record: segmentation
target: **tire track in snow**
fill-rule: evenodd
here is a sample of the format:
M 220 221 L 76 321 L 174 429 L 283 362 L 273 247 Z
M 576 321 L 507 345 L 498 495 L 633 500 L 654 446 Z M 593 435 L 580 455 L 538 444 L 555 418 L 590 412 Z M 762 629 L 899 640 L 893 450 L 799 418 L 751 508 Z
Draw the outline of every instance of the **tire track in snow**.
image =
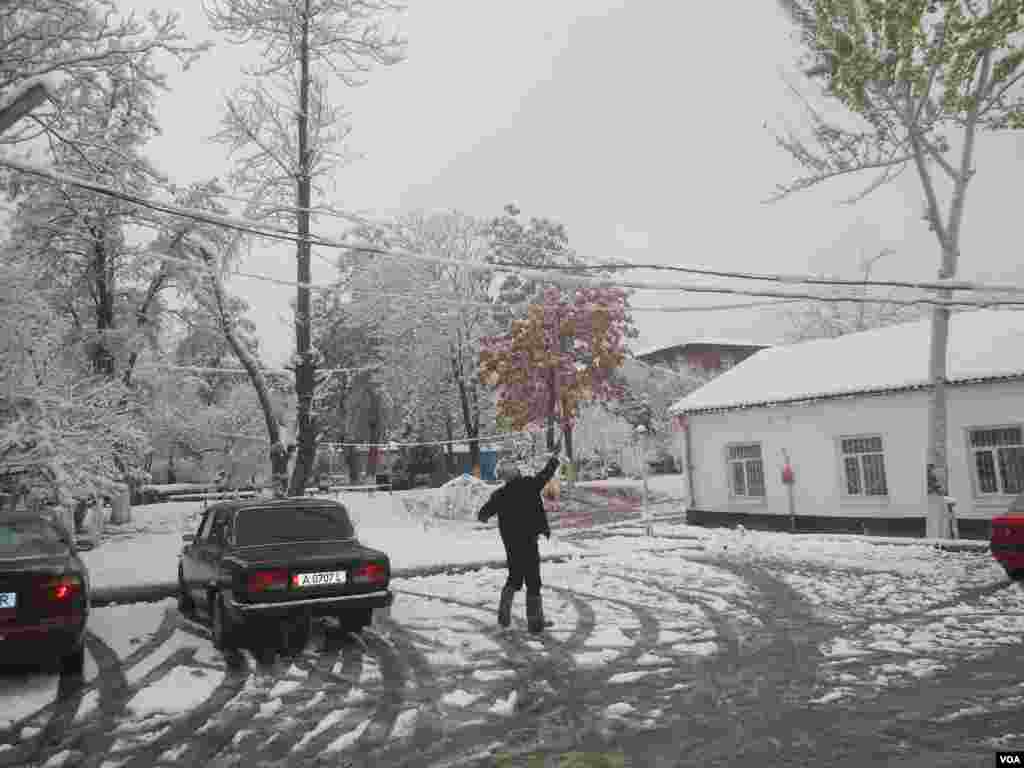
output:
M 123 709 L 128 688 L 120 661 L 114 651 L 100 638 L 87 630 L 85 641 L 88 651 L 98 666 L 98 674 L 94 681 L 74 689 L 72 684 L 66 691 L 73 691 L 68 699 L 58 701 L 22 720 L 19 728 L 32 721 L 41 730 L 35 737 L 11 750 L 0 753 L 0 766 L 27 765 L 31 760 L 41 764 L 64 749 L 77 750 L 89 754 L 94 745 L 105 752 L 113 741 L 104 733 L 98 733 L 91 726 L 74 726 L 75 716 L 87 694 L 97 697 L 102 720 L 109 726 Z M 61 688 L 66 685 L 62 675 Z
M 517 621 L 513 630 L 485 630 L 486 636 L 498 642 L 513 661 L 505 665 L 518 673 L 511 686 L 498 684 L 485 695 L 489 703 L 500 691 L 505 702 L 513 692 L 516 697 L 515 710 L 505 715 L 483 710 L 481 704 L 474 705 L 472 712 L 481 716 L 481 721 L 444 734 L 423 752 L 418 765 L 428 758 L 446 763 L 473 762 L 482 744 L 503 743 L 512 752 L 538 744 L 538 733 L 542 733 L 545 745 L 557 744 L 564 751 L 570 750 L 586 736 L 587 716 L 577 704 L 585 693 L 602 687 L 576 666 L 574 653 L 585 649 L 587 640 L 595 634 L 597 617 L 589 602 L 573 590 L 558 588 L 548 585 L 546 589 L 574 606 L 578 621 L 569 639 L 562 641 L 548 634 L 533 635 L 527 633 L 522 621 Z M 542 648 L 533 648 L 527 643 L 540 643 Z M 585 596 L 589 599 L 605 600 L 599 596 Z M 494 609 L 480 609 L 490 614 Z
M 148 743 L 134 747 L 125 752 L 130 758 L 123 764 L 123 768 L 148 768 L 159 762 L 158 758 L 169 749 L 190 742 L 188 761 L 183 765 L 205 765 L 231 740 L 227 733 L 219 737 L 217 730 L 211 730 L 200 739 L 196 739 L 197 733 L 225 708 L 228 703 L 240 693 L 249 675 L 248 664 L 237 667 L 227 667 L 223 680 L 201 704 L 183 715 L 171 719 L 169 727 L 164 733 Z M 141 691 L 147 684 L 143 682 L 136 687 Z M 166 664 L 170 668 L 170 659 Z
M 238 707 L 240 714 L 229 722 L 218 725 L 216 729 L 225 751 L 242 762 L 258 765 L 287 763 L 293 759 L 293 752 L 306 733 L 303 724 L 317 717 L 334 705 L 341 694 L 350 691 L 363 668 L 365 648 L 347 633 L 343 636 L 317 631 L 311 640 L 320 641 L 326 650 L 315 653 L 312 667 L 304 677 L 298 678 L 286 674 L 297 662 L 310 656 L 301 656 L 297 659 L 283 658 L 271 668 L 261 668 L 261 683 L 273 682 L 269 689 L 265 685 L 257 690 L 244 692 Z M 231 742 L 241 730 L 251 731 L 251 736 L 239 745 Z M 270 696 L 278 685 L 290 682 L 295 685 L 275 696 Z M 275 700 L 281 702 L 275 709 L 273 704 Z M 259 715 L 262 709 L 267 715 Z
M 332 760 L 342 761 L 340 754 L 365 754 L 384 746 L 404 703 L 405 684 L 408 679 L 401 660 L 393 648 L 374 632 L 364 632 L 363 673 L 367 670 L 366 658 L 372 658 L 379 673 L 379 684 L 371 686 L 361 681 L 355 682 L 353 690 L 361 690 L 374 705 L 366 711 L 355 701 L 350 708 L 355 712 L 334 709 L 325 715 L 326 719 L 317 726 L 323 730 L 312 738 L 304 736 L 300 754 L 305 756 L 330 755 Z

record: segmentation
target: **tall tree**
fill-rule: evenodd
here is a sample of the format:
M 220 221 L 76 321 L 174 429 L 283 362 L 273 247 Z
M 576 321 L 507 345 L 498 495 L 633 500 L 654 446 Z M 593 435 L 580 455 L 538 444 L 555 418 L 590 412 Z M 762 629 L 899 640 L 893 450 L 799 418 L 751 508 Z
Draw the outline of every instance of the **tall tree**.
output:
M 492 274 L 449 264 L 413 264 L 406 261 L 390 260 L 388 272 L 379 273 L 375 287 L 366 286 L 359 297 L 363 302 L 380 303 L 383 293 L 403 284 L 411 291 L 391 307 L 380 325 L 390 329 L 397 344 L 392 347 L 406 358 L 420 361 L 417 369 L 428 375 L 415 383 L 421 385 L 429 381 L 427 397 L 434 400 L 423 409 L 442 422 L 448 440 L 454 439 L 455 421 L 461 421 L 461 436 L 469 440 L 470 466 L 479 466 L 481 426 L 491 421 L 490 399 L 479 379 L 478 363 L 481 339 L 498 332 L 509 312 L 491 297 Z M 485 263 L 490 255 L 487 225 L 476 219 L 456 211 L 428 214 L 416 211 L 393 220 L 385 236 L 386 245 L 474 265 Z M 400 360 L 396 360 L 396 371 L 402 371 Z
M 922 316 L 922 308 L 901 304 L 888 304 L 884 303 L 870 304 L 863 302 L 852 305 L 847 302 L 810 302 L 786 313 L 792 328 L 789 338 L 794 342 L 819 338 L 833 338 L 851 333 L 918 319 Z M 862 257 L 860 264 L 860 276 L 866 283 L 871 280 L 875 268 L 879 261 L 892 253 L 888 250 L 883 250 L 871 257 Z M 837 296 L 841 295 L 868 296 L 866 284 L 865 287 L 850 291 L 837 292 Z
M 383 30 L 382 19 L 402 7 L 385 0 L 214 0 L 207 9 L 212 26 L 238 43 L 253 41 L 260 43 L 265 64 L 247 72 L 253 80 L 229 99 L 221 138 L 239 155 L 233 179 L 237 186 L 251 192 L 258 190 L 265 205 L 261 215 L 293 226 L 299 234 L 296 257 L 297 291 L 295 313 L 296 347 L 294 361 L 297 402 L 297 455 L 288 492 L 296 496 L 304 493 L 307 478 L 315 469 L 317 424 L 313 414 L 317 361 L 312 345 L 310 281 L 310 226 L 315 214 L 313 198 L 325 196 L 321 182 L 332 177 L 341 157 L 337 148 L 350 131 L 339 110 L 331 106 L 327 94 L 330 74 L 347 86 L 358 86 L 374 65 L 398 63 L 404 56 L 404 40 Z
M 941 257 L 940 280 L 956 277 L 968 190 L 976 171 L 976 145 L 984 131 L 996 132 L 1024 128 L 1024 50 L 1020 46 L 1024 9 L 1021 0 L 888 0 L 884 2 L 857 2 L 853 0 L 777 0 L 796 25 L 804 45 L 808 76 L 825 78 L 825 97 L 843 108 L 848 119 L 841 122 L 808 105 L 812 131 L 808 140 L 791 133 L 778 139 L 781 146 L 805 168 L 806 174 L 779 189 L 775 199 L 837 177 L 866 172 L 874 176 L 857 200 L 886 183 L 910 166 L 916 172 L 924 199 L 924 219 L 935 236 Z M 929 500 L 928 531 L 931 536 L 949 535 L 953 529 L 943 498 L 948 492 L 946 366 L 950 310 L 938 304 L 932 314 L 928 462 L 924 478 Z M 937 297 L 949 300 L 953 291 L 943 288 Z M 943 207 L 943 181 L 947 200 Z

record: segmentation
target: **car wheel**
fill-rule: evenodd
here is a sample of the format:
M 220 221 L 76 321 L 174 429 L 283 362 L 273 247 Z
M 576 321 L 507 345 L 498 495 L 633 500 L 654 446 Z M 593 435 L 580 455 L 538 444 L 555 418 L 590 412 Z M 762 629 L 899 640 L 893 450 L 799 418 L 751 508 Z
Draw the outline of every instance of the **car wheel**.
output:
M 230 618 L 227 614 L 222 595 L 217 592 L 211 599 L 211 613 L 213 644 L 216 649 L 223 651 L 234 650 L 236 646 L 234 638 L 235 630 L 232 626 Z
M 1012 581 L 1024 581 L 1024 569 L 1011 569 L 1007 568 L 1006 570 L 1008 578 Z
M 186 617 L 192 619 L 196 618 L 196 608 L 195 603 L 185 586 L 182 572 L 179 568 L 178 581 L 178 607 L 181 614 Z
M 84 645 L 80 645 L 76 650 L 61 658 L 60 669 L 62 675 L 79 676 L 83 675 L 85 651 Z

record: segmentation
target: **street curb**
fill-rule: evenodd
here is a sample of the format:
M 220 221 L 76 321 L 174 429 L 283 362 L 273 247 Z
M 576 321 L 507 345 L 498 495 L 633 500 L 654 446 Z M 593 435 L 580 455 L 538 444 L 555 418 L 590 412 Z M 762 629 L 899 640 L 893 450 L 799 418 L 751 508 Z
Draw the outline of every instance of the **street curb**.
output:
M 91 594 L 91 606 L 96 607 L 103 607 L 111 605 L 137 603 L 151 603 L 177 597 L 177 582 L 162 582 L 137 585 L 95 588 Z M 392 570 L 391 579 L 408 579 L 440 575 L 456 575 L 489 568 L 505 568 L 507 563 L 503 558 L 468 563 L 420 566 Z M 562 563 L 577 558 L 583 559 L 599 556 L 599 553 L 574 553 L 570 554 L 546 555 L 541 557 L 541 562 L 552 563 Z

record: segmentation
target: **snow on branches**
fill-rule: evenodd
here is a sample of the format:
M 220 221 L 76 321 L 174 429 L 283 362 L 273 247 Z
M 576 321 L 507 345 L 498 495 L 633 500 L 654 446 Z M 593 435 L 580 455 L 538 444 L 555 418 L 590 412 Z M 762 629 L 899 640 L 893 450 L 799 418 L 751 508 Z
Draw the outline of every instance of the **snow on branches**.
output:
M 498 388 L 499 414 L 508 418 L 515 429 L 539 426 L 549 419 L 558 418 L 564 430 L 572 427 L 581 403 L 586 401 L 620 399 L 623 391 L 611 375 L 624 362 L 627 319 L 625 291 L 615 288 L 585 288 L 567 296 L 555 287 L 543 292 L 542 302 L 529 305 L 526 319 L 513 321 L 509 334 L 483 339 L 480 355 L 480 380 Z

